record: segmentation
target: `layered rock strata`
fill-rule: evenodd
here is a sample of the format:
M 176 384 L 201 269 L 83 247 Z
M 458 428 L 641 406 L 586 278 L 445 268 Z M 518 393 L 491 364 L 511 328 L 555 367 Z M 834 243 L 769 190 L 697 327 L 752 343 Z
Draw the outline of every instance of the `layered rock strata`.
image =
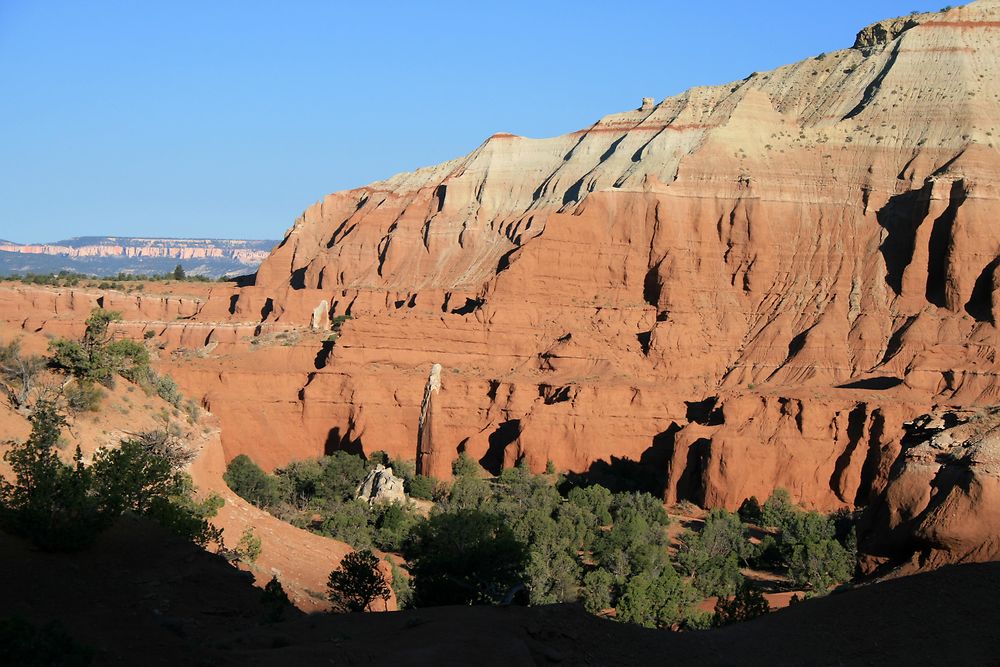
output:
M 308 209 L 259 269 L 254 286 L 218 289 L 197 297 L 126 297 L 67 291 L 0 298 L 0 309 L 21 314 L 25 326 L 64 332 L 96 301 L 128 311 L 124 335 L 154 330 L 164 366 L 221 418 L 227 454 L 248 453 L 267 467 L 341 448 L 416 458 L 423 473 L 446 478 L 455 455 L 464 450 L 494 472 L 523 458 L 535 471 L 548 465 L 581 473 L 637 465 L 656 472 L 663 496 L 734 508 L 747 496 L 765 497 L 778 485 L 808 506 L 826 510 L 883 502 L 904 448 L 904 424 L 937 404 L 967 407 L 994 403 L 1000 390 L 997 323 L 1000 312 L 1000 203 L 1000 77 L 1000 0 L 980 0 L 964 7 L 881 22 L 860 32 L 854 46 L 721 86 L 701 88 L 607 118 L 577 132 L 542 141 L 498 133 L 466 157 L 328 197 Z M 21 300 L 53 300 L 56 316 L 41 316 Z

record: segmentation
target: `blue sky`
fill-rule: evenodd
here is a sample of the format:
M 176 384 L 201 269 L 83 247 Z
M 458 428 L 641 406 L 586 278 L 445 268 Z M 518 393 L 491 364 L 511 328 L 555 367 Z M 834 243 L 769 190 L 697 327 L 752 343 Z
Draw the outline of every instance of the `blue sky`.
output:
M 869 22 L 915 10 L 938 10 L 942 1 L 842 0 L 835 2 L 545 2 L 337 2 L 229 0 L 64 1 L 0 0 L 0 237 L 20 242 L 53 241 L 71 236 L 104 235 L 279 238 L 304 208 L 325 194 L 466 154 L 498 130 L 540 138 L 583 128 L 605 114 L 636 107 L 644 95 L 662 99 L 694 85 L 723 83 L 822 52 L 850 46 L 857 30 Z

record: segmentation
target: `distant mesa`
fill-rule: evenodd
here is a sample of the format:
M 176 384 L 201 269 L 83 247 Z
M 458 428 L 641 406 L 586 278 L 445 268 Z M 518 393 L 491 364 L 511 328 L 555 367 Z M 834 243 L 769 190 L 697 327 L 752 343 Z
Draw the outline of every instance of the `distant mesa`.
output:
M 145 274 L 166 273 L 182 262 L 188 274 L 215 277 L 224 275 L 252 273 L 278 242 L 273 240 L 149 238 L 106 236 L 84 236 L 43 244 L 20 244 L 0 239 L 0 275 L 68 271 L 101 276 L 120 273 Z

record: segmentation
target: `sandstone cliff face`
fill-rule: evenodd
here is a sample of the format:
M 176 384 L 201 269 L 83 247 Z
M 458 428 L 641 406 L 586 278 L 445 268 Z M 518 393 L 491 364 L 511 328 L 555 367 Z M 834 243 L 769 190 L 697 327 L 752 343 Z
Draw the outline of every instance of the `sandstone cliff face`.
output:
M 130 336 L 154 326 L 165 366 L 221 418 L 227 454 L 246 452 L 269 467 L 338 447 L 418 458 L 423 472 L 446 478 L 457 452 L 466 451 L 494 471 L 523 457 L 537 471 L 548 463 L 578 472 L 635 461 L 657 472 L 665 498 L 736 507 L 746 497 L 786 486 L 801 503 L 824 510 L 882 502 L 903 448 L 903 423 L 939 404 L 966 406 L 997 402 L 1000 244 L 998 189 L 1000 0 L 981 0 L 947 12 L 883 22 L 862 31 L 854 47 L 717 87 L 702 88 L 606 118 L 579 132 L 543 140 L 496 134 L 464 158 L 330 196 L 308 209 L 261 267 L 253 287 L 223 289 L 175 304 L 169 295 L 134 304 L 135 320 L 122 326 Z M 52 306 L 95 301 L 99 295 L 63 292 Z M 77 316 L 66 314 L 35 325 L 53 332 Z M 432 365 L 440 364 L 438 388 L 425 396 Z M 338 322 L 337 342 L 324 340 Z
M 907 424 L 902 453 L 893 464 L 886 487 L 869 512 L 862 527 L 863 569 L 871 573 L 878 573 L 901 564 L 892 574 L 901 575 L 952 563 L 992 561 L 1000 558 L 1000 411 L 992 407 L 987 409 L 961 410 L 939 409 Z
M 608 456 L 639 457 L 674 426 L 689 440 L 685 403 L 717 395 L 728 420 L 706 451 L 719 462 L 734 433 L 781 440 L 773 425 L 773 405 L 801 403 L 806 422 L 796 436 L 830 443 L 825 452 L 787 466 L 787 482 L 805 500 L 827 508 L 857 501 L 859 491 L 829 480 L 847 474 L 834 464 L 852 446 L 845 423 L 859 404 L 869 422 L 901 402 L 910 406 L 883 430 L 888 434 L 932 400 L 987 402 L 994 396 L 994 276 L 1000 237 L 989 221 L 997 212 L 997 162 L 994 136 L 1000 90 L 996 78 L 998 3 L 983 1 L 956 10 L 883 22 L 861 31 L 855 47 L 718 87 L 704 88 L 605 119 L 579 132 L 544 141 L 497 134 L 465 158 L 329 197 L 307 211 L 259 271 L 256 289 L 274 292 L 276 321 L 303 319 L 291 293 L 326 295 L 332 315 L 354 314 L 329 363 L 349 384 L 352 397 L 341 413 L 357 438 L 412 448 L 423 381 L 432 362 L 444 366 L 435 427 L 450 456 L 459 446 L 500 461 L 525 456 L 536 466 L 548 459 L 576 469 Z M 733 506 L 744 486 L 760 491 L 774 483 L 773 476 L 743 469 L 736 488 L 712 472 L 693 494 Z M 753 428 L 741 393 L 768 394 Z M 670 477 L 679 478 L 680 449 L 673 450 Z M 392 397 L 370 385 L 393 386 Z

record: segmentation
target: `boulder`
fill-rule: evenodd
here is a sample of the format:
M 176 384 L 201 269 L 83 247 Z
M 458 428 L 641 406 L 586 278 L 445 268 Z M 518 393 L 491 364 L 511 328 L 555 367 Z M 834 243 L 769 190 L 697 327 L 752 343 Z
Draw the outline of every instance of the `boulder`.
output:
M 386 467 L 379 463 L 374 469 L 370 471 L 356 491 L 356 497 L 367 502 L 371 505 L 382 502 L 406 502 L 403 479 L 394 475 L 391 467 Z

